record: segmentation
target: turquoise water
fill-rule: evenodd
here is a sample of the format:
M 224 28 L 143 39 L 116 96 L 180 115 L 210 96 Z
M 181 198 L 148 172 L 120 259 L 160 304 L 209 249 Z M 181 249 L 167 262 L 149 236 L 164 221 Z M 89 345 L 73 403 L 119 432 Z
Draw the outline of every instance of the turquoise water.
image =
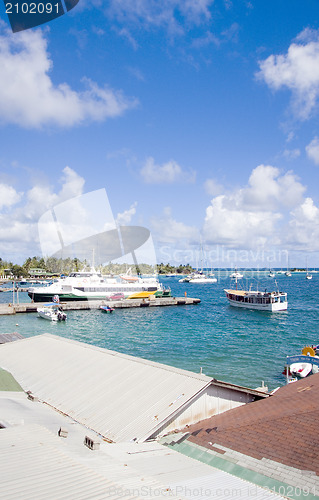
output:
M 23 335 L 30 336 L 46 332 L 81 341 L 105 348 L 171 365 L 196 372 L 202 368 L 203 373 L 221 380 L 254 388 L 260 385 L 262 380 L 272 389 L 285 383 L 282 372 L 287 355 L 299 353 L 306 344 L 319 344 L 318 320 L 319 316 L 318 291 L 319 285 L 319 274 L 314 274 L 312 280 L 306 280 L 305 274 L 299 273 L 290 277 L 280 276 L 276 278 L 280 290 L 288 292 L 288 312 L 268 313 L 235 308 L 228 305 L 223 290 L 231 285 L 229 278 L 219 278 L 218 283 L 205 285 L 184 283 L 178 283 L 178 278 L 162 278 L 164 284 L 171 287 L 173 295 L 183 296 L 186 290 L 188 297 L 197 297 L 201 299 L 201 304 L 185 306 L 116 310 L 110 315 L 97 310 L 81 311 L 69 311 L 67 322 L 55 324 L 38 318 L 36 313 L 20 314 L 13 316 L 1 316 L 0 333 L 17 331 Z M 274 279 L 263 277 L 259 279 L 259 289 L 274 290 Z M 0 293 L 0 302 L 12 302 L 12 293 Z M 19 301 L 28 301 L 27 293 L 20 293 Z M 249 283 L 257 284 L 256 279 L 250 279 Z M 241 280 L 247 287 L 246 280 Z

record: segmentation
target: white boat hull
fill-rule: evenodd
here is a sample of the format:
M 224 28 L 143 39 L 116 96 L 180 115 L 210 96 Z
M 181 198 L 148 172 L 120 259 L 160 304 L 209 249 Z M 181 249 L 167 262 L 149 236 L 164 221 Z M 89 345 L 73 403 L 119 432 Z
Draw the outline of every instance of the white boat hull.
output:
M 51 321 L 56 321 L 54 322 L 63 321 L 67 318 L 63 317 L 58 317 L 58 314 L 51 314 L 47 312 L 39 310 L 38 311 L 38 316 L 42 318 Z
M 312 373 L 312 369 L 313 367 L 311 363 L 294 363 L 289 366 L 290 373 L 295 376 L 302 378 L 306 377 L 307 376 L 311 373 Z
M 288 306 L 288 302 L 279 303 L 265 304 L 261 304 L 247 303 L 235 301 L 228 298 L 228 300 L 229 304 L 235 307 L 236 307 L 255 310 L 266 311 L 275 312 L 287 310 Z
M 217 279 L 215 278 L 195 278 L 190 280 L 189 279 L 189 283 L 195 283 L 202 284 L 216 283 L 217 281 Z

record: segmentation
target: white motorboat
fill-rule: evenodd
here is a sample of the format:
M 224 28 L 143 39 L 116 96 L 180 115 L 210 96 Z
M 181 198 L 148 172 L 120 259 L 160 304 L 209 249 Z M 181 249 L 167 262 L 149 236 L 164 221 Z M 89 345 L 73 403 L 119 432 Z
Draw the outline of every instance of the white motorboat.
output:
M 285 369 L 283 373 L 286 377 L 288 384 L 290 381 L 290 377 L 294 377 L 295 380 L 306 377 L 311 374 L 318 373 L 319 369 L 319 345 L 305 346 L 302 350 L 302 355 L 287 356 Z
M 72 272 L 68 277 L 58 279 L 57 281 L 48 286 L 40 287 L 32 287 L 28 289 L 28 294 L 30 298 L 36 302 L 43 302 L 50 301 L 54 295 L 57 295 L 61 301 L 98 300 L 103 300 L 107 299 L 116 293 L 123 293 L 126 298 L 133 293 L 146 291 L 151 292 L 164 292 L 163 286 L 156 277 L 146 278 L 136 277 L 133 282 L 128 282 L 127 279 L 119 277 L 108 278 L 104 279 L 100 273 L 93 268 L 89 271 Z
M 199 274 L 195 274 L 189 281 L 189 283 L 205 284 L 216 283 L 218 279 L 213 276 L 208 276 L 203 273 L 197 273 Z
M 226 297 L 230 305 L 238 307 L 257 310 L 274 312 L 287 310 L 288 304 L 287 297 L 287 293 L 278 291 L 267 292 L 267 291 L 262 292 L 257 290 L 237 290 L 237 279 L 236 277 L 236 289 L 225 289 Z
M 289 369 L 292 376 L 296 376 L 302 378 L 303 378 L 307 376 L 311 373 L 312 373 L 312 369 L 313 367 L 311 363 L 294 363 L 289 366 Z
M 65 321 L 67 317 L 60 304 L 53 302 L 49 303 L 46 303 L 45 305 L 44 303 L 42 307 L 37 308 L 37 310 L 39 317 L 52 321 Z
M 243 274 L 241 274 L 238 270 L 237 272 L 237 267 L 234 272 L 231 275 L 230 273 L 230 278 L 239 279 L 243 278 Z

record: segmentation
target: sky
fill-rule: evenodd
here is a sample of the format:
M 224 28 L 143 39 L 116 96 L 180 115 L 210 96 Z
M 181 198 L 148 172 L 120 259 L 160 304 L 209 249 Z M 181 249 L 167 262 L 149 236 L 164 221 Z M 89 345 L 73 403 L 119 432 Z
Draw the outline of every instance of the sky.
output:
M 198 264 L 201 254 L 209 267 L 306 267 L 319 267 L 319 13 L 317 0 L 255 0 L 82 0 L 67 14 L 37 28 L 12 34 L 4 6 L 0 4 L 0 257 L 21 263 L 29 256 L 41 255 L 39 224 L 42 216 L 53 207 L 83 194 L 105 189 L 115 224 L 148 227 L 155 246 L 157 262 Z

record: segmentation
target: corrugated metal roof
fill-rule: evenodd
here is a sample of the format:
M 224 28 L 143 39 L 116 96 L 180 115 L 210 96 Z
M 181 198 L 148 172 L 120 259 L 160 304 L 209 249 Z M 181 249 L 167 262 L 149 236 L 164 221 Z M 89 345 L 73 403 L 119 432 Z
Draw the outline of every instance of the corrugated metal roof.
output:
M 39 398 L 104 436 L 114 441 L 143 440 L 152 435 L 161 424 L 210 383 L 209 377 L 153 362 L 47 334 L 45 334 L 0 346 L 0 365 L 11 372 L 25 390 L 29 390 Z
M 26 500 L 96 500 L 101 499 L 116 500 L 120 497 L 118 492 L 125 491 L 125 487 L 120 483 L 116 483 L 109 480 L 103 475 L 96 472 L 72 457 L 59 448 L 56 437 L 44 428 L 37 425 L 14 427 L 1 430 L 0 451 L 0 460 L 1 480 L 0 499 L 7 500 L 21 499 Z M 139 498 L 133 494 L 127 498 Z
M 171 495 L 175 495 L 179 498 L 208 499 L 220 498 L 249 499 L 253 498 L 257 500 L 275 499 L 284 498 L 271 491 L 270 491 L 245 480 L 184 455 L 172 449 L 168 449 L 157 443 L 145 443 L 136 445 L 137 450 L 134 452 L 134 448 L 129 449 L 129 444 L 122 444 L 112 445 L 112 450 L 119 447 L 126 448 L 127 452 L 124 461 L 146 479 L 152 477 L 164 485 L 165 489 L 169 489 Z

